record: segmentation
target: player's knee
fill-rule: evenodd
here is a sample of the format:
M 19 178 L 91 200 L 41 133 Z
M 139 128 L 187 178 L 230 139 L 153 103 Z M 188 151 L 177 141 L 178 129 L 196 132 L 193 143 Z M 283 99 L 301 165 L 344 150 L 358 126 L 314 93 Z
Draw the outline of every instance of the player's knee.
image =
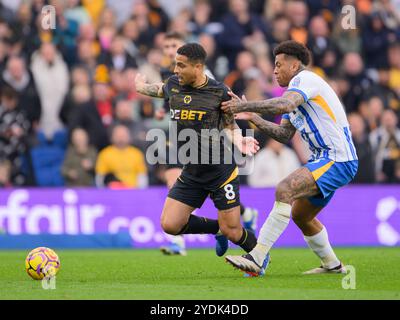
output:
M 222 234 L 226 236 L 229 240 L 235 242 L 239 240 L 241 238 L 242 228 L 241 226 L 234 226 L 224 225 L 220 225 L 220 230 Z
M 277 201 L 286 203 L 291 204 L 292 202 L 292 198 L 289 184 L 285 181 L 281 181 L 277 186 L 275 192 L 275 200 Z
M 304 217 L 300 214 L 294 211 L 292 211 L 292 219 L 298 227 L 299 226 L 300 226 L 304 224 Z
M 182 229 L 182 226 L 181 226 L 166 218 L 162 218 L 161 221 L 161 226 L 164 232 L 171 235 L 178 235 Z

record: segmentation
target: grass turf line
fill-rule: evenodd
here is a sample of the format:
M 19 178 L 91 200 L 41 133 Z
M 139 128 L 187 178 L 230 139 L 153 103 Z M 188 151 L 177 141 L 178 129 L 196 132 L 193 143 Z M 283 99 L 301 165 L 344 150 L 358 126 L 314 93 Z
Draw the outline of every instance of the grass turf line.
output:
M 151 299 L 172 300 L 191 299 L 195 300 L 212 299 L 367 299 L 400 299 L 400 248 L 336 248 L 336 252 L 346 265 L 353 265 L 356 270 L 356 290 L 342 289 L 343 275 L 301 275 L 302 272 L 320 265 L 317 257 L 308 249 L 299 248 L 293 249 L 273 249 L 271 253 L 272 261 L 265 277 L 259 278 L 244 278 L 241 272 L 224 262 L 224 258 L 218 258 L 212 249 L 202 250 L 189 250 L 188 256 L 164 256 L 156 250 L 56 250 L 61 260 L 61 269 L 57 277 L 55 290 L 43 290 L 40 281 L 31 280 L 24 270 L 24 259 L 29 251 L 0 251 L 0 299 Z M 230 250 L 228 254 L 241 254 L 240 250 Z

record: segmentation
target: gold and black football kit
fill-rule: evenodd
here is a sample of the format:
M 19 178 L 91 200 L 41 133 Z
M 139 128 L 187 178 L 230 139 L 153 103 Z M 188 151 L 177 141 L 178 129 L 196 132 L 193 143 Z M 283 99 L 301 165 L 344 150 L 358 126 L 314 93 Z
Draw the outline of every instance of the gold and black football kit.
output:
M 182 173 L 173 187 L 170 191 L 168 196 L 193 207 L 200 208 L 209 194 L 217 209 L 224 210 L 240 205 L 238 170 L 229 143 L 224 143 L 222 122 L 223 112 L 220 108 L 222 102 L 231 99 L 228 93 L 229 89 L 222 83 L 208 77 L 205 83 L 199 87 L 183 86 L 179 84 L 178 77 L 174 74 L 165 83 L 163 89 L 165 98 L 168 102 L 170 113 L 170 141 L 172 136 L 176 143 L 175 158 L 180 160 L 184 165 Z

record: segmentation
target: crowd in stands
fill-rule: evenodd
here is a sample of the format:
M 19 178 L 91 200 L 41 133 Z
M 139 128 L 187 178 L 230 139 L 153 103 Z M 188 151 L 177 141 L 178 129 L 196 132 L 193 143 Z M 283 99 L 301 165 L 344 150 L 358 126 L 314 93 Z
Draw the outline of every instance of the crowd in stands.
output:
M 0 186 L 99 186 L 143 188 L 162 183 L 165 166 L 146 164 L 146 131 L 155 128 L 168 129 L 168 117 L 161 121 L 154 118 L 155 111 L 165 102 L 137 94 L 133 81 L 138 72 L 145 74 L 149 82 L 161 81 L 160 69 L 172 64 L 162 53 L 162 41 L 167 32 L 180 32 L 188 42 L 199 42 L 208 53 L 207 66 L 217 80 L 222 81 L 240 96 L 244 94 L 248 100 L 259 100 L 280 96 L 285 89 L 279 87 L 273 75 L 274 61 L 272 51 L 279 42 L 292 39 L 307 45 L 313 56 L 311 69 L 327 80 L 337 93 L 345 106 L 360 162 L 358 173 L 353 183 L 400 183 L 400 0 L 175 0 L 1 0 L 0 5 Z M 299 136 L 295 135 L 290 145 L 283 146 L 257 131 L 255 135 L 263 147 L 256 156 L 254 172 L 241 181 L 255 187 L 274 186 L 279 180 L 308 160 L 309 154 Z M 55 28 L 43 28 L 43 19 L 49 18 L 41 11 L 46 4 L 54 7 Z M 345 26 L 342 9 L 346 5 L 354 6 L 355 28 Z M 251 128 L 247 122 L 237 121 L 242 129 Z M 268 120 L 280 122 L 279 117 Z

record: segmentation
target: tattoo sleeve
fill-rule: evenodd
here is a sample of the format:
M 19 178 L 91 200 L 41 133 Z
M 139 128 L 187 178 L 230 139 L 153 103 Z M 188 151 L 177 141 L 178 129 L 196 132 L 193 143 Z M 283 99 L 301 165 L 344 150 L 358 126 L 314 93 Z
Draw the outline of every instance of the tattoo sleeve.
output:
M 288 113 L 292 111 L 300 105 L 305 102 L 303 97 L 300 93 L 290 91 L 286 91 L 281 98 L 279 97 L 260 101 L 240 102 L 237 108 L 236 113 L 243 112 L 253 112 L 270 115 L 276 115 Z
M 150 96 L 153 97 L 163 98 L 164 96 L 163 88 L 164 84 L 162 83 L 154 83 L 152 84 L 144 84 L 138 88 L 137 89 L 138 92 L 144 95 Z
M 274 123 L 266 120 L 257 115 L 250 121 L 258 128 L 269 136 L 278 141 L 286 145 L 292 138 L 296 131 L 295 127 L 286 119 L 282 119 L 280 125 Z

